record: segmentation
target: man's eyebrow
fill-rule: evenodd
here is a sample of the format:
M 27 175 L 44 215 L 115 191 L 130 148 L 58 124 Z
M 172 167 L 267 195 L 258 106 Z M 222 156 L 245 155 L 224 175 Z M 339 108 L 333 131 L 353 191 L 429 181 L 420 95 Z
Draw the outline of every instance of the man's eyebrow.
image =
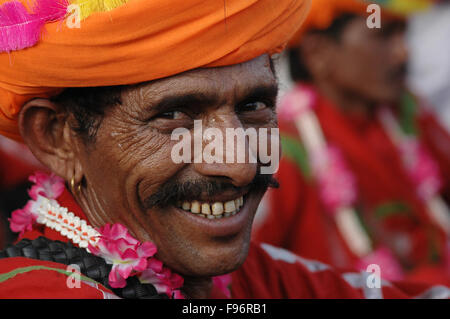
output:
M 217 103 L 219 97 L 214 94 L 194 93 L 181 93 L 179 94 L 171 95 L 163 98 L 151 106 L 151 110 L 155 112 L 162 112 L 167 110 L 171 108 L 180 107 L 186 107 L 190 106 L 201 107 L 212 104 Z
M 271 99 L 275 100 L 277 98 L 279 87 L 278 89 L 278 85 L 275 81 L 274 83 L 265 85 L 262 85 L 250 88 L 249 89 L 246 93 L 242 99 L 240 99 L 240 103 L 250 101 L 254 101 L 260 99 Z
M 212 105 L 219 103 L 221 99 L 216 93 L 181 93 L 179 94 L 171 95 L 163 98 L 150 107 L 153 112 L 158 113 L 163 112 L 172 108 L 181 107 L 196 107 L 200 108 L 205 106 Z M 249 101 L 253 101 L 257 99 L 276 99 L 278 92 L 278 85 L 274 83 L 272 84 L 255 86 L 248 89 L 236 102 L 238 104 Z

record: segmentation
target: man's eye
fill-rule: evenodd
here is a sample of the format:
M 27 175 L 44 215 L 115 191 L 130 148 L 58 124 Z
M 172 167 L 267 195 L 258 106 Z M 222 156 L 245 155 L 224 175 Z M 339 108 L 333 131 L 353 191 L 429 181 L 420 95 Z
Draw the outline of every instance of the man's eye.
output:
M 161 113 L 156 116 L 156 118 L 170 119 L 172 120 L 183 119 L 186 115 L 186 114 L 180 111 L 171 111 L 167 112 Z
M 267 104 L 263 102 L 257 101 L 259 102 L 254 102 L 245 104 L 241 109 L 240 111 L 242 112 L 257 111 L 267 108 Z

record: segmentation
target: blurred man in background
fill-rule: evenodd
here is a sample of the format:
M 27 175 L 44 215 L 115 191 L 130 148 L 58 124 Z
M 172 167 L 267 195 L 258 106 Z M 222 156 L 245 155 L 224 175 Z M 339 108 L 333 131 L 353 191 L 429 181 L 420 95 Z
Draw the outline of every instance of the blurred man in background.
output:
M 384 278 L 394 280 L 406 279 L 442 283 L 449 281 L 449 249 L 450 217 L 448 207 L 450 196 L 450 136 L 422 106 L 423 102 L 405 89 L 408 54 L 405 38 L 406 21 L 395 12 L 385 10 L 381 14 L 381 28 L 370 28 L 368 21 L 373 18 L 367 11 L 367 3 L 354 0 L 315 0 L 307 23 L 295 41 L 290 53 L 290 66 L 292 78 L 298 85 L 282 99 L 279 109 L 280 126 L 284 154 L 278 174 L 281 188 L 270 192 L 267 197 L 267 213 L 258 224 L 254 234 L 257 239 L 287 248 L 305 257 L 320 260 L 338 267 L 365 269 L 372 264 L 378 265 Z M 410 6 L 415 2 L 407 1 Z

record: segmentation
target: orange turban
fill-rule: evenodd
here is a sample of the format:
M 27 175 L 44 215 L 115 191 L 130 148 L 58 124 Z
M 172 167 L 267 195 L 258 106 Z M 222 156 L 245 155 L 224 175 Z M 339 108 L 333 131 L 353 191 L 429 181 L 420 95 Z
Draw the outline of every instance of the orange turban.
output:
M 95 13 L 82 21 L 80 29 L 71 29 L 61 22 L 46 24 L 43 39 L 35 46 L 27 49 L 0 54 L 0 133 L 20 141 L 17 123 L 17 115 L 24 103 L 34 97 L 47 97 L 68 87 L 113 86 L 139 83 L 166 77 L 200 67 L 224 66 L 244 62 L 265 53 L 273 54 L 281 51 L 306 17 L 310 4 L 309 0 L 140 0 L 130 0 L 124 5 L 107 12 Z

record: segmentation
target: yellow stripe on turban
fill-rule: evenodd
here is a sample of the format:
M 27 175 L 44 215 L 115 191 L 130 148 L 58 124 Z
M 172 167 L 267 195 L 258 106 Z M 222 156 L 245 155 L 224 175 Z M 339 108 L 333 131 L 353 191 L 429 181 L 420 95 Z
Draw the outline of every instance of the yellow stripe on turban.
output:
M 23 50 L 0 54 L 0 133 L 20 141 L 16 120 L 23 103 L 34 97 L 48 97 L 64 88 L 134 84 L 166 77 L 200 67 L 224 66 L 244 62 L 265 53 L 273 54 L 281 51 L 288 41 L 297 30 L 306 16 L 311 0 L 129 0 L 126 4 L 108 12 L 94 13 L 81 23 L 81 29 L 71 29 L 60 22 L 48 24 L 43 38 L 36 46 Z

